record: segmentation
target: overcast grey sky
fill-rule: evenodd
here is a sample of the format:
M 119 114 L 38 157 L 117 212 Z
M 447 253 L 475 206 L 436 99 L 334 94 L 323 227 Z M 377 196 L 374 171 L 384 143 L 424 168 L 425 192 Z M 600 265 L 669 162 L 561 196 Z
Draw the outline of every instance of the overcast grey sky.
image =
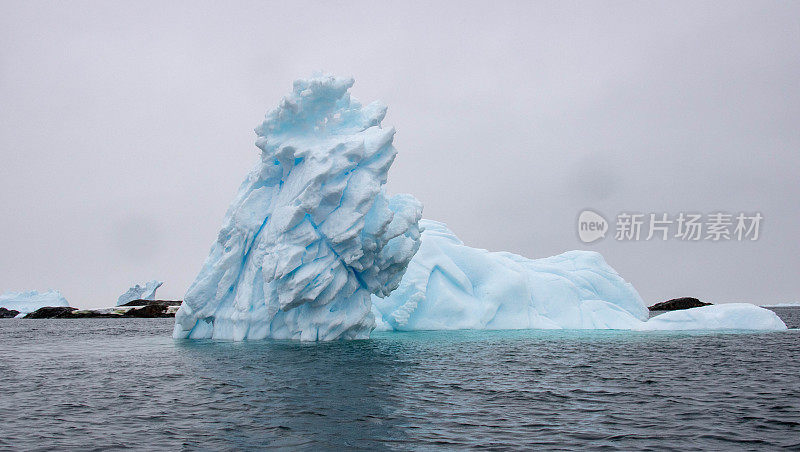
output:
M 132 284 L 154 278 L 165 280 L 159 298 L 181 298 L 205 258 L 237 187 L 258 157 L 252 130 L 291 88 L 292 81 L 318 70 L 356 77 L 353 95 L 364 102 L 380 99 L 390 106 L 384 125 L 397 127 L 398 157 L 390 174 L 389 192 L 410 192 L 425 204 L 424 217 L 446 222 L 468 245 L 540 258 L 571 249 L 595 249 L 651 303 L 687 294 L 713 302 L 779 303 L 799 300 L 800 237 L 800 2 L 435 2 L 3 2 L 0 10 L 0 291 L 57 288 L 77 307 L 109 306 Z M 613 222 L 617 212 L 760 212 L 765 217 L 758 242 L 618 242 L 611 237 L 587 246 L 578 240 L 575 221 L 583 208 L 592 208 Z

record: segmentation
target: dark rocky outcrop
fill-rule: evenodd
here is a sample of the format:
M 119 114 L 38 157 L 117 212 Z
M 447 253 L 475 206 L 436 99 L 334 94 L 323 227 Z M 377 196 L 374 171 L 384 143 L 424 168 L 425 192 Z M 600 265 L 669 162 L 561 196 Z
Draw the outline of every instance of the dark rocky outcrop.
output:
M 43 307 L 25 316 L 26 319 L 42 319 L 65 318 L 75 319 L 82 318 L 156 318 L 175 317 L 174 312 L 168 312 L 170 307 L 180 305 L 180 301 L 152 300 L 136 300 L 143 302 L 141 305 L 128 303 L 126 306 L 130 309 L 119 309 L 81 310 L 71 307 Z
M 174 317 L 174 313 L 170 314 L 167 311 L 168 305 L 154 303 L 140 308 L 134 308 L 129 310 L 122 315 L 125 317 L 150 318 L 170 317 Z
M 651 311 L 667 311 L 680 310 L 711 305 L 712 303 L 701 302 L 699 299 L 691 297 L 682 297 L 658 303 L 648 308 Z
M 16 317 L 19 313 L 19 311 L 6 309 L 7 308 L 0 307 L 0 318 L 12 318 Z
M 71 307 L 42 307 L 37 310 L 27 314 L 22 318 L 29 319 L 41 319 L 64 318 L 69 318 L 74 317 L 70 314 L 78 309 Z
M 147 306 L 151 305 L 176 306 L 180 306 L 182 302 L 181 300 L 149 300 L 139 299 L 128 302 L 120 306 Z

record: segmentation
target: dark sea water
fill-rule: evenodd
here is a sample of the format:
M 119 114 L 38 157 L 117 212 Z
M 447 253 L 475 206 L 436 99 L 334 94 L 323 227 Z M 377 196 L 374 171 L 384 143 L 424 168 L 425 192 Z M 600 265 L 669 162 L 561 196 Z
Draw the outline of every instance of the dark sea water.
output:
M 800 448 L 800 331 L 749 333 L 677 333 L 602 331 L 546 331 L 381 333 L 369 340 L 315 344 L 271 341 L 242 343 L 172 341 L 172 319 L 0 320 L 0 376 L 0 449 L 49 449 L 229 450 L 275 448 L 298 449 L 521 449 L 722 450 Z M 800 327 L 800 308 L 775 309 L 791 327 Z

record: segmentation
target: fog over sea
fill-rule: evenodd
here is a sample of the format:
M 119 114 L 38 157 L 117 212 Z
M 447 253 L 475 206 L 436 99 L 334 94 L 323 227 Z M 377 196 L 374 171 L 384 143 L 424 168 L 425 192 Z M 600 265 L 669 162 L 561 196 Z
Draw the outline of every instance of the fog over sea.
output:
M 0 366 L 4 389 L 0 393 L 0 446 L 17 449 L 112 448 L 212 450 L 271 447 L 311 449 L 428 449 L 432 447 L 549 448 L 568 450 L 603 447 L 624 450 L 649 448 L 691 450 L 800 447 L 800 307 L 773 308 L 792 330 L 766 333 L 726 332 L 543 331 L 539 330 L 375 333 L 370 340 L 312 343 L 257 341 L 240 343 L 172 340 L 173 319 L 0 320 L 0 338 L 4 351 Z

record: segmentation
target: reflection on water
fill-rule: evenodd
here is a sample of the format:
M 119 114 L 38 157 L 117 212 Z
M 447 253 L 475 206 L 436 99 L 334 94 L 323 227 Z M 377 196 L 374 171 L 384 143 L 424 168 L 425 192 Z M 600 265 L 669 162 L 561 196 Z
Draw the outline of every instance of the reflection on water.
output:
M 131 447 L 143 449 L 246 449 L 270 447 L 321 449 L 425 449 L 437 446 L 581 449 L 588 447 L 708 449 L 782 447 L 800 447 L 800 407 L 800 331 L 753 334 L 540 331 L 379 333 L 370 340 L 314 344 L 270 341 L 241 343 L 172 341 L 170 319 L 88 319 L 84 320 L 0 320 L 0 340 L 6 351 L 0 365 L 4 385 L 0 395 L 0 446 L 26 449 L 43 448 Z
M 396 413 L 400 400 L 392 391 L 406 372 L 408 365 L 393 354 L 393 348 L 371 341 L 356 341 L 315 344 L 301 344 L 289 342 L 224 343 L 179 341 L 176 345 L 183 368 L 198 377 L 191 393 L 216 413 L 214 421 L 222 437 L 215 440 L 240 447 L 260 447 L 268 437 L 270 445 L 285 446 L 312 445 L 326 447 L 360 447 L 375 449 L 385 442 L 402 444 L 404 439 L 401 419 Z M 201 440 L 189 443 L 201 447 L 205 445 Z

